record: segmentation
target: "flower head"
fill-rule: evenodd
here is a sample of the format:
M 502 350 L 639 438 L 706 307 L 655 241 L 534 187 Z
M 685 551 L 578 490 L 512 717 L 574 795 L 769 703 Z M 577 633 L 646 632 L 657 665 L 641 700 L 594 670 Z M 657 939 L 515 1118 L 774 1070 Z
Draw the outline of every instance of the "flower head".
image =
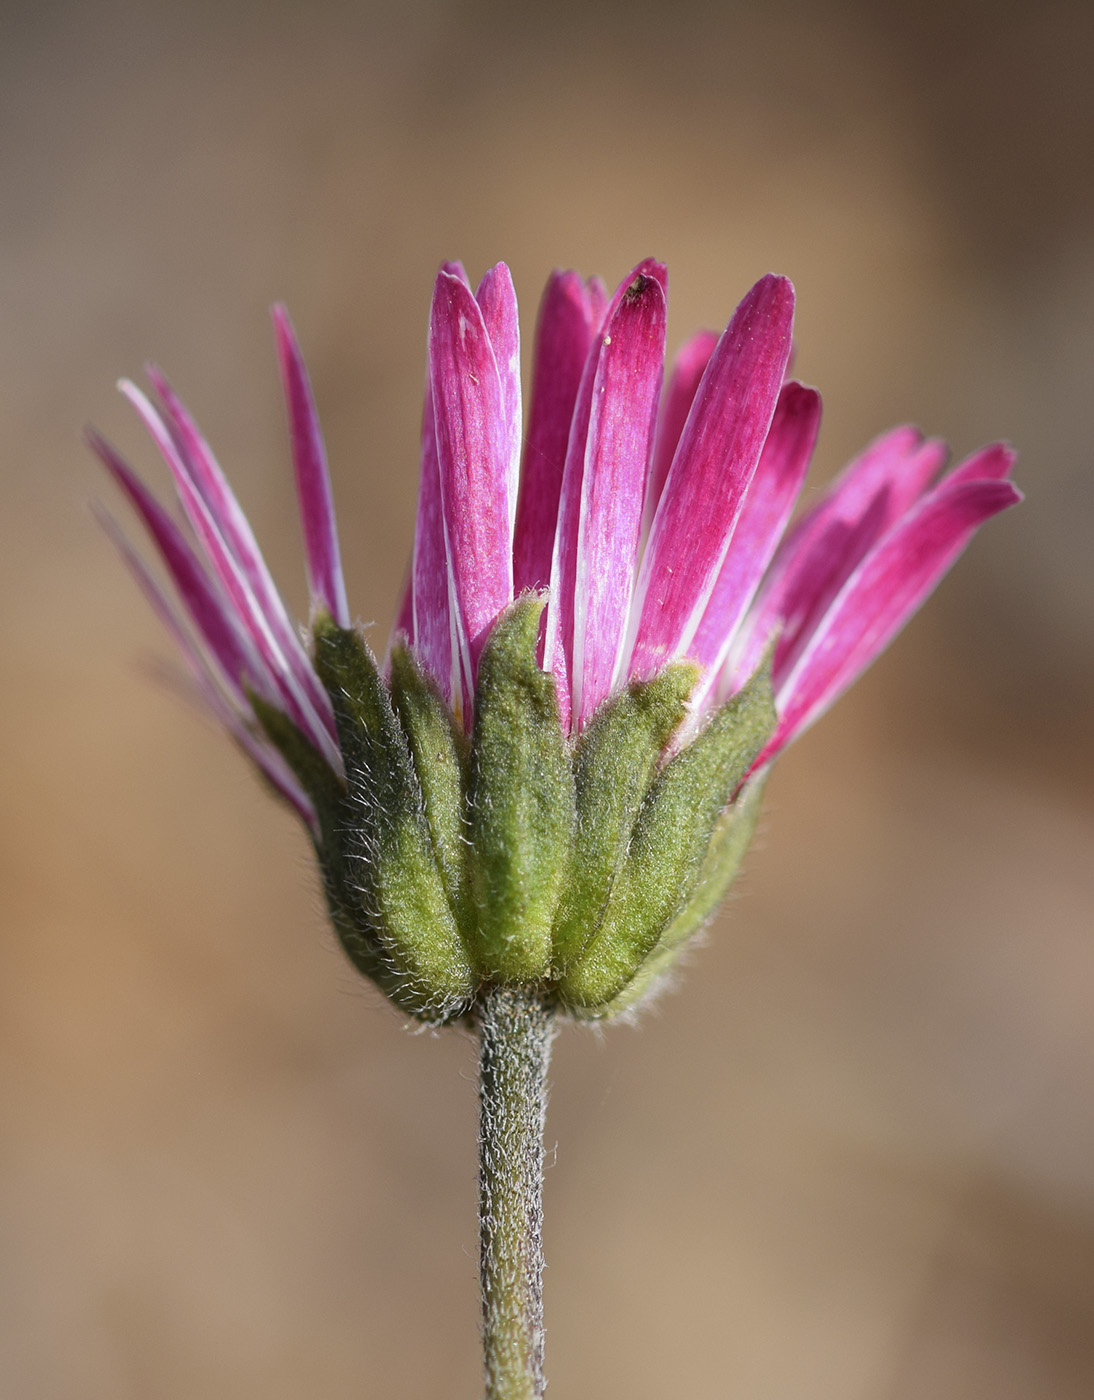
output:
M 577 1014 L 602 1015 L 628 1004 L 667 967 L 679 946 L 712 912 L 744 853 L 769 763 L 863 671 L 928 595 L 985 519 L 1021 499 L 1008 478 L 1014 453 L 996 443 L 941 476 L 946 446 L 904 426 L 880 437 L 855 458 L 815 506 L 788 527 L 819 432 L 818 392 L 788 378 L 794 293 L 787 279 L 767 275 L 749 291 L 721 336 L 702 331 L 681 348 L 665 389 L 666 268 L 647 259 L 609 297 L 601 283 L 556 271 L 539 309 L 527 430 L 523 430 L 517 302 L 508 268 L 498 263 L 473 290 L 460 264 L 445 264 L 433 290 L 413 560 L 383 669 L 353 627 L 343 581 L 325 452 L 306 372 L 285 311 L 274 309 L 312 599 L 310 635 L 294 628 L 226 478 L 184 406 L 159 371 L 148 371 L 158 403 L 122 383 L 170 469 L 185 519 L 175 520 L 100 436 L 90 441 L 146 526 L 172 584 L 178 607 L 107 518 L 107 526 L 176 642 L 207 704 L 312 832 L 336 929 L 352 958 L 404 1008 L 436 1020 L 462 1014 L 484 983 L 540 983 Z

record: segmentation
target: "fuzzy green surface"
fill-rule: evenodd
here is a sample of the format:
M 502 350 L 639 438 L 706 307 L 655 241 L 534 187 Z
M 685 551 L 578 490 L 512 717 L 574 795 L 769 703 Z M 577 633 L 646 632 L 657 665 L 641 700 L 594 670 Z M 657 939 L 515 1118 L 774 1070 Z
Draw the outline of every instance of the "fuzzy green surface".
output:
M 401 1007 L 427 1019 L 448 1019 L 469 1002 L 476 985 L 435 851 L 422 790 L 407 740 L 393 709 L 389 692 L 365 643 L 357 633 L 325 621 L 316 628 L 316 668 L 332 700 L 355 827 L 346 835 L 364 903 L 375 919 Z
M 435 685 L 422 672 L 409 648 L 400 643 L 393 648 L 391 659 L 390 688 L 393 709 L 406 736 L 423 797 L 425 814 L 435 853 L 448 896 L 462 929 L 466 923 L 465 813 L 468 746 Z
M 558 985 L 562 1002 L 580 1013 L 606 1007 L 623 993 L 674 919 L 684 910 L 695 889 L 721 817 L 774 727 L 775 717 L 769 671 L 765 668 L 712 717 L 705 728 L 663 767 L 646 793 L 601 921 L 583 951 Z
M 530 595 L 518 600 L 503 614 L 485 646 L 479 664 L 471 754 L 468 811 L 469 885 L 475 915 L 473 959 L 483 977 L 502 984 L 540 981 L 548 976 L 551 964 L 551 928 L 568 869 L 575 824 L 575 780 L 561 726 L 553 678 L 539 669 L 535 657 L 543 597 Z
M 696 667 L 679 662 L 648 683 L 632 685 L 601 708 L 578 742 L 574 756 L 577 831 L 569 877 L 557 911 L 552 934 L 554 976 L 563 977 L 599 925 L 626 854 L 631 832 L 666 745 L 685 715 L 687 700 L 699 675 Z
M 493 987 L 525 986 L 579 1018 L 607 1019 L 633 1008 L 670 967 L 681 945 L 710 918 L 731 882 L 754 832 L 764 775 L 742 782 L 776 722 L 767 666 L 675 753 L 671 750 L 699 672 L 690 663 L 674 663 L 649 682 L 631 684 L 605 703 L 580 738 L 568 741 L 561 728 L 554 680 L 535 661 L 543 597 L 527 594 L 501 615 L 480 656 L 472 735 L 465 738 L 436 687 L 404 645 L 395 646 L 386 682 L 362 637 L 321 615 L 314 628 L 316 670 L 332 701 L 346 777 L 342 780 L 286 715 L 252 696 L 257 718 L 312 800 L 318 816 L 313 836 L 334 929 L 352 961 L 406 1013 L 435 1024 L 461 1018 Z

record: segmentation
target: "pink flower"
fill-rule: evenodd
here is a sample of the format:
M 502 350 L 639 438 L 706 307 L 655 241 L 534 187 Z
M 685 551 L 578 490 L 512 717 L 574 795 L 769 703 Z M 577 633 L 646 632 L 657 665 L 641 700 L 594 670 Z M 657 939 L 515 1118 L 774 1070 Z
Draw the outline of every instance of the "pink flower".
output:
M 557 271 L 548 282 L 539 313 L 527 430 L 523 432 L 517 304 L 510 273 L 498 263 L 473 290 L 461 266 L 448 263 L 437 276 L 431 314 L 418 507 L 411 570 L 395 624 L 464 726 L 470 727 L 479 657 L 498 615 L 527 589 L 548 591 L 540 664 L 555 677 L 563 728 L 577 736 L 611 693 L 684 657 L 701 666 L 689 726 L 742 687 L 771 646 L 778 725 L 756 765 L 767 764 L 867 667 L 928 595 L 986 519 L 1022 498 L 1007 478 L 1015 455 L 1001 444 L 983 448 L 941 477 L 946 447 L 905 426 L 881 436 L 850 464 L 821 500 L 788 530 L 820 425 L 818 392 L 788 378 L 794 294 L 787 279 L 768 275 L 751 288 L 720 338 L 704 331 L 683 345 L 662 396 L 666 327 L 666 268 L 648 259 L 627 276 L 610 299 L 600 282 Z M 171 633 L 208 704 L 273 784 L 312 822 L 312 804 L 255 717 L 256 699 L 286 714 L 337 774 L 343 771 L 330 700 L 266 568 L 245 517 L 198 428 L 161 374 L 148 373 L 159 403 L 122 383 L 171 471 L 185 520 L 166 512 L 108 443 L 93 434 L 91 443 L 142 519 L 182 605 L 178 609 L 111 523 L 107 525 Z M 273 318 L 287 401 L 313 608 L 350 627 L 324 448 L 303 362 L 285 311 L 277 307 Z
M 551 276 L 539 312 L 528 428 L 518 473 L 517 458 L 521 414 L 515 294 L 505 265 L 490 270 L 474 294 L 461 267 L 448 265 L 438 275 L 433 302 L 418 517 L 410 584 L 398 623 L 452 704 L 468 715 L 478 654 L 494 620 L 517 592 L 549 589 L 543 663 L 556 679 L 564 725 L 580 732 L 607 696 L 633 678 L 647 679 L 677 657 L 700 662 L 704 675 L 693 702 L 699 714 L 739 689 L 775 637 L 774 674 L 780 719 L 765 762 L 818 716 L 876 656 L 930 592 L 984 520 L 1021 498 L 1006 478 L 1014 455 L 999 444 L 983 449 L 932 485 L 946 455 L 943 445 L 904 427 L 883 436 L 852 463 L 817 506 L 783 538 L 816 441 L 821 409 L 817 392 L 787 378 L 794 292 L 786 279 L 767 275 L 749 291 L 721 338 L 704 331 L 683 346 L 661 402 L 666 316 L 666 268 L 650 260 L 636 267 L 609 301 L 601 284 L 564 271 Z

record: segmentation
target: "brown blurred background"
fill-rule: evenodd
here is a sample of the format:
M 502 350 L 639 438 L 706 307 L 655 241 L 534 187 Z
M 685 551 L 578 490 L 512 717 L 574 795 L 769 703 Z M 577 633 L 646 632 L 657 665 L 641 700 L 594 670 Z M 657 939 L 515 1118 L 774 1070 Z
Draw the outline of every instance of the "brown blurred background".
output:
M 477 1395 L 474 1048 L 459 1036 L 412 1035 L 352 977 L 324 927 L 305 843 L 224 740 L 150 676 L 169 648 L 84 507 L 105 490 L 78 438 L 91 419 L 162 480 L 112 381 L 153 356 L 177 379 L 228 467 L 294 606 L 304 603 L 294 505 L 266 305 L 287 299 L 305 344 L 329 440 L 353 607 L 386 630 L 410 543 L 427 301 L 438 261 L 511 262 L 529 331 L 543 277 L 558 263 L 615 279 L 651 252 L 670 263 L 672 343 L 700 324 L 723 324 L 751 280 L 773 268 L 799 289 L 798 371 L 826 395 L 818 481 L 880 429 L 909 417 L 964 452 L 999 435 L 1018 444 L 1027 505 L 993 523 L 892 653 L 780 765 L 747 879 L 681 982 L 639 1029 L 560 1037 L 549 1131 L 547 1308 L 552 1396 L 710 1400 L 1067 1400 L 1094 1395 L 1094 788 L 1091 771 L 1094 286 L 1094 11 L 1087 3 L 870 5 L 864 2 L 505 5 L 501 0 L 409 0 L 405 3 L 9 3 L 0 10 L 0 565 L 4 569 L 0 1229 L 0 1393 L 16 1400 L 328 1400 Z

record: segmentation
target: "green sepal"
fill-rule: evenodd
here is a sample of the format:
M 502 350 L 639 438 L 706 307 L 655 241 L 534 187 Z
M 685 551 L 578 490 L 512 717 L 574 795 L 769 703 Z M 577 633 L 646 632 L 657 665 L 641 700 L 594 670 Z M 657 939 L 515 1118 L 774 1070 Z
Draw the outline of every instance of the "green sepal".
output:
M 640 966 L 631 980 L 614 999 L 602 1006 L 574 1013 L 581 1019 L 608 1020 L 636 1009 L 668 976 L 688 940 L 709 922 L 735 879 L 753 836 L 761 808 L 767 769 L 748 779 L 733 804 L 720 816 L 691 895 L 682 909 L 664 930 L 656 946 Z
M 347 834 L 363 900 L 375 920 L 394 986 L 388 993 L 405 1011 L 428 1021 L 445 1021 L 462 1013 L 473 994 L 475 982 L 449 899 L 426 817 L 425 802 L 409 747 L 372 654 L 356 631 L 340 628 L 323 616 L 314 627 L 316 669 L 331 698 L 346 772 L 353 827 Z
M 761 809 L 768 771 L 766 767 L 748 779 L 730 807 L 723 812 L 717 822 L 695 884 L 687 901 L 662 933 L 657 948 L 674 951 L 701 929 L 714 915 L 736 877 L 754 834 Z
M 314 805 L 317 824 L 311 831 L 331 920 L 341 945 L 356 968 L 388 993 L 391 973 L 383 957 L 378 928 L 363 904 L 343 835 L 353 819 L 345 782 L 284 712 L 252 693 L 247 697 L 266 735 L 284 759 Z
M 575 820 L 574 779 L 561 726 L 554 678 L 540 669 L 536 661 L 539 621 L 545 598 L 529 594 L 514 602 L 496 624 L 479 659 L 470 765 L 468 819 L 468 877 L 475 919 L 472 947 L 474 965 L 483 976 L 500 983 L 535 982 L 548 976 L 551 960 L 551 927 L 568 865 Z
M 572 864 L 553 924 L 553 976 L 562 978 L 599 925 L 627 849 L 634 824 L 665 747 L 686 713 L 686 704 L 700 673 L 696 666 L 684 662 L 672 664 L 650 682 L 634 683 L 601 707 L 580 738 L 574 756 L 576 792 L 576 834 Z
M 661 771 L 645 798 L 634 827 L 628 855 L 619 872 L 603 919 L 583 952 L 559 983 L 562 1001 L 579 1013 L 606 1007 L 622 994 L 673 921 L 688 908 L 719 820 L 776 724 L 769 666 L 764 666 Z
M 390 665 L 390 694 L 393 708 L 409 744 L 411 757 L 423 796 L 425 814 L 441 874 L 450 903 L 462 928 L 466 918 L 465 867 L 466 833 L 465 826 L 468 744 L 434 683 L 425 676 L 410 650 L 401 642 L 392 649 Z

